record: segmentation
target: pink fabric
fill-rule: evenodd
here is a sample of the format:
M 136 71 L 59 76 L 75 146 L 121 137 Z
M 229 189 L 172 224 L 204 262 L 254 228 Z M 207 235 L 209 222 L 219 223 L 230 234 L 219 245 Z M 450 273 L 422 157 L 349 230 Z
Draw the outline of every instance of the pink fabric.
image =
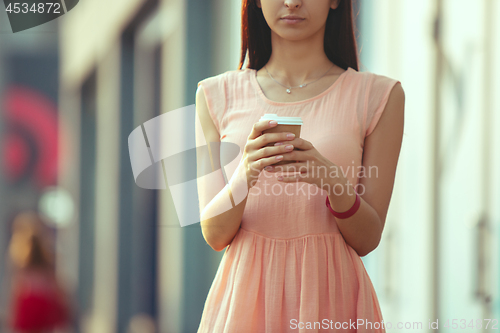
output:
M 361 319 L 377 324 L 383 320 L 376 294 L 360 257 L 345 241 L 337 226 L 335 218 L 325 206 L 326 191 L 308 183 L 284 184 L 275 180 L 275 175 L 263 171 L 256 184 L 249 192 L 241 226 L 231 244 L 227 247 L 206 300 L 198 333 L 313 332 L 334 331 L 336 321 L 344 326 L 341 332 L 386 332 L 366 325 L 359 325 L 357 331 L 351 323 Z M 253 125 L 264 113 L 275 113 L 281 116 L 301 117 L 304 123 L 300 136 L 313 144 L 320 153 L 340 167 L 352 184 L 358 184 L 357 168 L 362 165 L 364 138 L 373 131 L 385 107 L 392 88 L 399 81 L 369 72 L 360 72 L 349 67 L 329 88 L 319 95 L 303 101 L 285 103 L 272 101 L 266 98 L 255 77 L 256 71 L 251 69 L 229 71 L 198 82 L 204 90 L 210 114 L 223 142 L 236 143 L 242 151 Z M 200 202 L 210 202 L 213 196 L 208 190 L 199 188 Z M 224 166 L 229 180 L 235 171 L 234 163 L 231 167 Z

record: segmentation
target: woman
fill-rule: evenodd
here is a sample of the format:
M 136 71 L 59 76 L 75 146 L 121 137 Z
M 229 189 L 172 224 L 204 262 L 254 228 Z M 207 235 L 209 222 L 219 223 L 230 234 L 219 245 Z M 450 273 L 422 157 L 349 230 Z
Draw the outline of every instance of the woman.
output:
M 211 144 L 209 157 L 199 153 L 200 175 L 210 175 L 210 183 L 198 180 L 202 233 L 208 244 L 217 251 L 226 250 L 206 300 L 198 332 L 311 332 L 339 330 L 343 332 L 386 332 L 376 294 L 360 257 L 372 252 L 379 244 L 391 196 L 402 139 L 404 119 L 404 92 L 399 81 L 369 72 L 359 72 L 350 0 L 244 0 L 242 14 L 242 54 L 239 69 L 201 80 L 196 94 L 197 122 L 197 146 L 207 142 L 223 143 L 219 151 Z M 303 118 L 300 137 L 288 138 L 286 133 L 262 133 L 276 124 L 258 120 L 266 113 Z M 225 166 L 220 160 L 228 160 L 230 143 L 237 144 L 241 150 L 239 157 Z M 280 160 L 292 162 L 283 166 L 273 167 Z M 242 69 L 248 51 L 249 67 Z M 275 141 L 278 145 L 265 147 Z
M 12 236 L 9 246 L 9 256 L 14 268 L 12 283 L 12 294 L 10 320 L 10 325 L 14 332 L 39 333 L 55 332 L 53 330 L 68 328 L 70 323 L 70 303 L 65 291 L 60 286 L 55 275 L 54 256 L 49 250 L 46 233 L 44 229 L 44 224 L 36 212 L 22 212 L 15 217 L 12 227 Z

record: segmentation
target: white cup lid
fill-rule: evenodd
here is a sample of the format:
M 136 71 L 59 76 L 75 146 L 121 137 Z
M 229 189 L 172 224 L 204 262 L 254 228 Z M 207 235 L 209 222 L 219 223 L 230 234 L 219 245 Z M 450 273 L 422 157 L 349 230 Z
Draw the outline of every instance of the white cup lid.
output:
M 265 120 L 276 120 L 278 124 L 289 125 L 303 125 L 303 121 L 302 121 L 301 117 L 281 117 L 276 114 L 270 113 L 268 113 L 263 115 L 260 119 L 260 121 Z

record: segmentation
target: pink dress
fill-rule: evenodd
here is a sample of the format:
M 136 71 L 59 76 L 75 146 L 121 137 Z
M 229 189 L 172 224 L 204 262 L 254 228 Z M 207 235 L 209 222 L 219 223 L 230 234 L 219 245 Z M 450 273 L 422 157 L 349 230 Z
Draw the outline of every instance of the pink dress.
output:
M 361 259 L 354 249 L 346 243 L 336 224 L 336 220 L 325 205 L 326 191 L 304 182 L 286 184 L 275 180 L 275 174 L 263 171 L 254 187 L 250 189 L 240 228 L 231 243 L 226 249 L 206 300 L 198 333 L 234 333 L 325 332 L 338 330 L 344 332 L 386 332 L 380 324 L 383 319 L 375 291 Z M 360 72 L 348 67 L 327 90 L 309 99 L 296 102 L 276 102 L 266 98 L 256 78 L 256 71 L 252 69 L 233 70 L 199 81 L 204 90 L 210 114 L 223 142 L 236 143 L 243 150 L 252 127 L 265 113 L 274 113 L 279 116 L 302 117 L 303 123 L 300 136 L 311 142 L 321 154 L 340 167 L 353 185 L 358 183 L 358 169 L 362 164 L 364 138 L 373 131 L 387 103 L 391 90 L 398 81 L 388 77 L 368 72 Z M 226 175 L 230 180 L 235 168 Z

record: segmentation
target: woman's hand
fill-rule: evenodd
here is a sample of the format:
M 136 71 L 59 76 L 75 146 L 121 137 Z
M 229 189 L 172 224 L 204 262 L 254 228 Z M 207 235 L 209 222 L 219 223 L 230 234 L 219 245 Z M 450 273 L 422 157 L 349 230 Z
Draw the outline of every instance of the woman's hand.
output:
M 288 132 L 272 133 L 262 133 L 263 131 L 276 126 L 276 121 L 273 125 L 270 120 L 263 120 L 255 123 L 248 137 L 247 142 L 243 150 L 243 155 L 241 161 L 246 172 L 246 176 L 249 188 L 253 187 L 256 183 L 262 170 L 266 167 L 282 160 L 293 147 L 291 147 L 289 151 L 286 147 L 289 141 L 294 140 L 294 137 L 287 137 Z M 272 146 L 265 146 L 268 144 L 274 142 L 284 142 L 284 145 Z
M 283 172 L 277 180 L 285 183 L 304 182 L 315 185 L 320 188 L 329 192 L 336 183 L 341 183 L 340 179 L 330 177 L 331 171 L 338 175 L 342 174 L 340 169 L 337 165 L 330 161 L 318 152 L 311 142 L 301 138 L 296 138 L 291 141 L 285 142 L 285 144 L 291 144 L 297 149 L 284 154 L 283 160 L 288 161 L 295 161 L 285 165 L 265 167 L 265 171 L 270 172 Z M 290 172 L 300 172 L 299 174 L 291 175 L 286 175 Z M 281 146 L 284 142 L 276 142 L 276 145 Z

